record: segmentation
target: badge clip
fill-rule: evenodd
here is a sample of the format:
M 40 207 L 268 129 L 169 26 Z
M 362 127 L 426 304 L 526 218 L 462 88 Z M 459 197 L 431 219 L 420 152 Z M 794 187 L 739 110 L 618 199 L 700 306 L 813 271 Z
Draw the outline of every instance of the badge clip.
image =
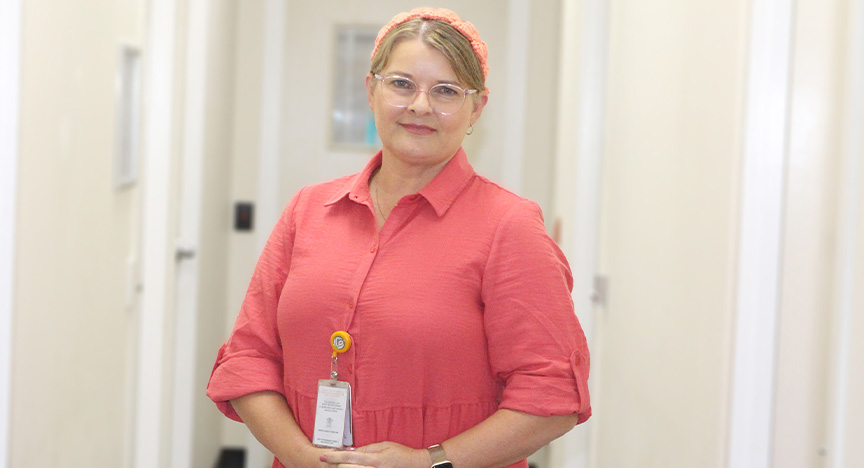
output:
M 345 353 L 350 349 L 352 342 L 351 336 L 346 331 L 337 331 L 331 335 L 330 341 L 333 351 L 331 359 L 331 369 L 330 376 L 332 380 L 338 380 L 338 354 Z

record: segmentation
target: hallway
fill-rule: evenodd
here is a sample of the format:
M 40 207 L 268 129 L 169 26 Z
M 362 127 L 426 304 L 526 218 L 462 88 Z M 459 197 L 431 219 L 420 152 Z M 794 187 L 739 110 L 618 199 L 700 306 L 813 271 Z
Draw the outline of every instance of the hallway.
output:
M 476 171 L 542 206 L 547 228 L 569 259 L 575 278 L 573 300 L 591 346 L 593 418 L 531 458 L 538 468 L 853 468 L 864 464 L 864 403 L 864 343 L 852 338 L 864 334 L 864 90 L 864 0 L 581 0 L 449 0 L 440 3 L 475 23 L 490 48 L 489 105 L 464 147 Z M 374 137 L 348 142 L 335 138 L 338 115 L 367 118 L 362 106 L 341 105 L 339 83 L 361 86 L 368 55 L 348 47 L 407 7 L 403 1 L 170 0 L 9 0 L 0 11 L 0 468 L 109 467 L 213 468 L 222 449 L 245 450 L 248 467 L 263 468 L 272 461 L 242 425 L 225 419 L 204 394 L 217 350 L 229 334 L 262 244 L 287 201 L 303 186 L 359 171 L 379 147 Z M 235 229 L 235 209 L 240 202 L 254 205 L 252 230 Z M 356 80 L 343 78 L 337 70 L 356 70 Z

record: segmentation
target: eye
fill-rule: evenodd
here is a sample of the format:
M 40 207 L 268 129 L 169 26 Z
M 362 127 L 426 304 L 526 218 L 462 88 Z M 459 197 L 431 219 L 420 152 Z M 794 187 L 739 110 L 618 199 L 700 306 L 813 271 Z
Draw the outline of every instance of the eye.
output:
M 444 99 L 455 99 L 461 97 L 464 93 L 461 88 L 455 86 L 443 84 L 439 84 L 432 88 L 431 93 L 434 97 Z
M 398 77 L 390 77 L 385 80 L 386 85 L 394 90 L 407 91 L 413 91 L 415 88 L 415 84 L 411 81 L 407 79 Z

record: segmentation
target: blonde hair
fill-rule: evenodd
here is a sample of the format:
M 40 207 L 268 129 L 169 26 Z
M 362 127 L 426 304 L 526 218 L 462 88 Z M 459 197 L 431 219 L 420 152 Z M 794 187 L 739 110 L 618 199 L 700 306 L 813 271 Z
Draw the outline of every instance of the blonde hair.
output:
M 468 39 L 448 22 L 417 17 L 411 19 L 396 26 L 384 37 L 372 58 L 371 73 L 378 74 L 387 66 L 392 52 L 396 45 L 403 40 L 411 38 L 419 39 L 425 44 L 439 51 L 447 58 L 459 80 L 470 88 L 482 91 L 486 88 L 483 70 L 480 61 L 476 55 L 472 46 Z

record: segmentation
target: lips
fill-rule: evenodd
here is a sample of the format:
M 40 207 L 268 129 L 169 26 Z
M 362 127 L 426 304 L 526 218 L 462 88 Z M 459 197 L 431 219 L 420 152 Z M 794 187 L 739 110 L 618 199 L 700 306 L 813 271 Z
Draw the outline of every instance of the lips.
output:
M 431 135 L 437 131 L 433 128 L 428 126 L 416 124 L 403 123 L 399 124 L 409 133 L 417 135 Z

